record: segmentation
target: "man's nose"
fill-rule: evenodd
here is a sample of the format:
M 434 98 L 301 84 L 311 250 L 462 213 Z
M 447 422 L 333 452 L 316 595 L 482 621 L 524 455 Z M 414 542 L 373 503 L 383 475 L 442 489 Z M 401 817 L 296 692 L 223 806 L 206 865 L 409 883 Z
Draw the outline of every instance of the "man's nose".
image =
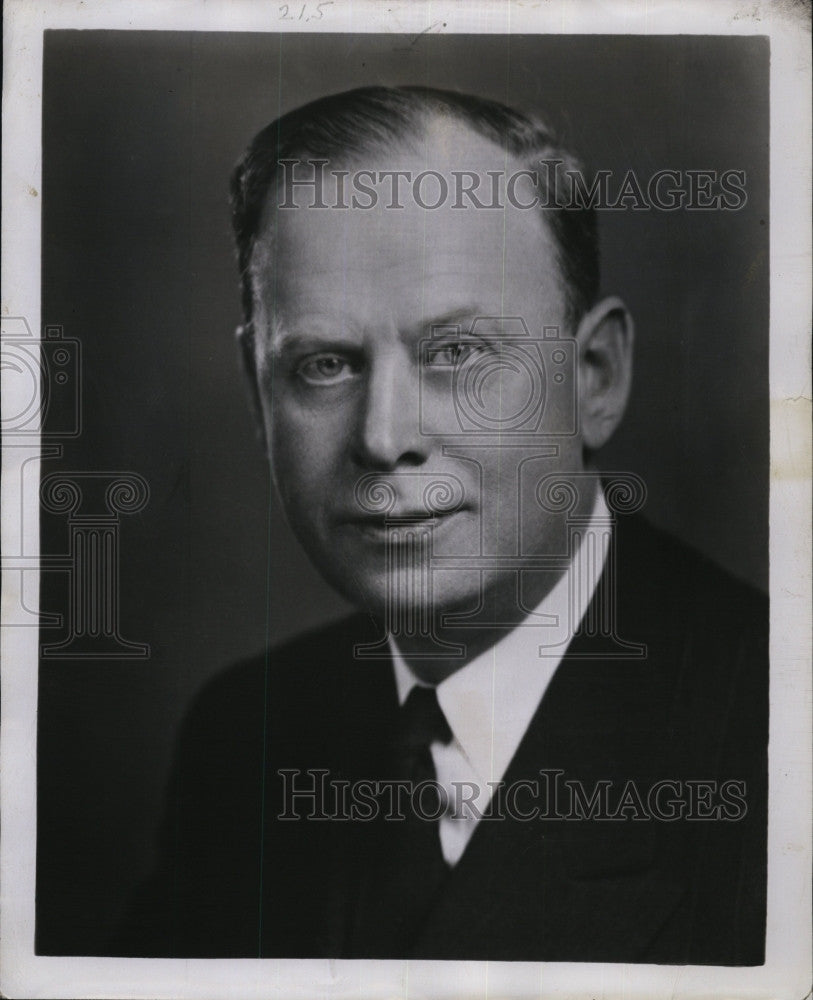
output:
M 401 465 L 414 466 L 422 464 L 427 457 L 426 440 L 420 433 L 420 396 L 417 371 L 405 347 L 386 351 L 371 363 L 357 441 L 358 459 L 363 466 L 379 470 L 391 470 Z

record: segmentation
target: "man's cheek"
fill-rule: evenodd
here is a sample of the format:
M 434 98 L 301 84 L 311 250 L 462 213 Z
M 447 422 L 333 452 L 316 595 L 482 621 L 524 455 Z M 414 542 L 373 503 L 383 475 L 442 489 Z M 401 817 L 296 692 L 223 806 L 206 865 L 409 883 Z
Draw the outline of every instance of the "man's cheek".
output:
M 342 446 L 337 427 L 289 417 L 275 419 L 269 436 L 271 465 L 277 486 L 284 497 L 293 494 L 295 499 L 304 504 L 312 502 L 316 494 L 324 492 L 326 486 L 333 487 L 338 476 Z
M 337 460 L 337 449 L 334 442 L 329 435 L 318 435 L 304 434 L 293 436 L 280 430 L 272 441 L 272 450 L 273 460 L 280 476 L 284 475 L 290 477 L 303 485 L 320 483 L 324 484 L 326 480 L 334 480 L 338 473 Z

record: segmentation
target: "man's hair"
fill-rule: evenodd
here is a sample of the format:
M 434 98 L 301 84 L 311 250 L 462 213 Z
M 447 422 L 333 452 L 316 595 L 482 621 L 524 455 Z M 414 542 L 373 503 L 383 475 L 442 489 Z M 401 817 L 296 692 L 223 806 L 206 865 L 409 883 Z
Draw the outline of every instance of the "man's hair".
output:
M 446 117 L 468 126 L 474 133 L 496 144 L 537 175 L 542 207 L 534 209 L 545 214 L 555 242 L 558 261 L 566 287 L 568 319 L 575 326 L 598 296 L 599 270 L 596 212 L 589 204 L 571 207 L 558 206 L 555 197 L 547 208 L 548 169 L 540 169 L 540 160 L 561 161 L 562 169 L 582 172 L 581 164 L 571 152 L 559 146 L 551 129 L 541 121 L 532 119 L 500 103 L 465 94 L 417 86 L 361 88 L 321 98 L 281 116 L 257 134 L 234 169 L 231 179 L 232 222 L 236 241 L 245 323 L 251 324 L 254 305 L 252 256 L 262 226 L 268 193 L 276 188 L 281 160 L 327 159 L 336 162 L 357 154 L 388 151 L 400 143 L 420 136 L 434 117 Z

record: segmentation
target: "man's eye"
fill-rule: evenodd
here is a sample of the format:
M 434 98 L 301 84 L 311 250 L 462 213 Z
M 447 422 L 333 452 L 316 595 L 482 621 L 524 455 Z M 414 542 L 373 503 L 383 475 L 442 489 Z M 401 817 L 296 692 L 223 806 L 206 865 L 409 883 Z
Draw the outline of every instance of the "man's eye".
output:
M 346 381 L 353 377 L 357 374 L 357 366 L 353 364 L 346 358 L 336 354 L 325 353 L 308 357 L 296 367 L 295 373 L 307 383 L 315 385 L 335 385 Z
M 449 342 L 429 346 L 427 353 L 427 362 L 430 366 L 441 367 L 454 367 L 463 363 L 476 354 L 481 353 L 487 349 L 485 344 L 477 340 L 472 340 Z

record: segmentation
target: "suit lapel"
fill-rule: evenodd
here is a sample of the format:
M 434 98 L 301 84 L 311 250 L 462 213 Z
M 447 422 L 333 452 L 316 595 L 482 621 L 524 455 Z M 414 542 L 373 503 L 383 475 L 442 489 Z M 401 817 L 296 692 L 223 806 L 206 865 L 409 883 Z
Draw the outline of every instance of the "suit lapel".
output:
M 657 670 L 650 655 L 633 659 L 605 658 L 617 648 L 604 637 L 577 635 L 553 678 L 504 777 L 504 787 L 495 796 L 490 817 L 481 820 L 414 950 L 415 957 L 618 961 L 638 959 L 680 901 L 685 888 L 669 871 L 658 869 L 657 824 L 647 820 L 555 818 L 572 814 L 572 782 L 577 782 L 589 799 L 600 781 L 611 782 L 613 804 L 630 779 L 641 789 L 662 778 L 667 756 L 671 702 L 662 678 L 671 672 L 662 657 L 677 653 L 659 648 Z M 651 647 L 653 602 L 658 603 L 657 588 L 646 598 L 628 601 L 623 613 L 623 638 Z M 521 781 L 539 781 L 539 807 L 553 819 L 514 819 L 504 790 Z M 634 578 L 639 570 L 633 544 L 626 546 L 624 576 Z M 520 793 L 519 808 L 529 811 L 534 804 L 530 791 Z M 557 782 L 543 771 L 562 771 Z
M 504 778 L 506 789 L 521 781 L 539 781 L 539 807 L 554 818 L 513 819 L 506 795 L 500 789 L 491 808 L 492 817 L 481 820 L 415 948 L 414 956 L 432 958 L 541 959 L 567 961 L 637 959 L 682 897 L 683 886 L 656 868 L 655 828 L 650 821 L 555 818 L 573 815 L 569 782 L 579 782 L 589 798 L 599 781 L 611 781 L 616 795 L 629 778 L 646 780 L 641 764 L 642 742 L 616 730 L 593 730 L 583 725 L 578 708 L 591 693 L 591 680 L 602 679 L 602 697 L 608 697 L 607 673 L 613 664 L 571 665 L 581 676 L 570 676 L 566 666 L 555 688 L 551 686 Z M 526 813 L 535 805 L 532 795 L 523 792 L 517 803 Z M 623 697 L 616 696 L 619 717 L 631 722 L 630 713 L 623 713 Z M 632 679 L 618 680 L 619 689 Z

